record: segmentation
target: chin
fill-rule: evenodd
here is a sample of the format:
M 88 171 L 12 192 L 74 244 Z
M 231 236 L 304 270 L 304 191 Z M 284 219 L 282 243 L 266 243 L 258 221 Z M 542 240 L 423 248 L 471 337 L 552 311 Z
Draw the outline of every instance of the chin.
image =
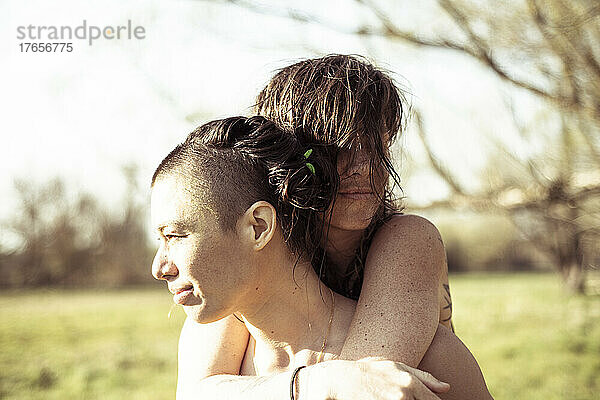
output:
M 340 227 L 341 229 L 353 231 L 364 230 L 369 226 L 370 222 L 370 220 L 367 221 L 363 220 L 358 220 L 356 221 L 348 221 Z
M 340 219 L 331 221 L 331 226 L 341 230 L 352 231 L 361 231 L 366 229 L 369 225 L 371 221 L 371 218 L 363 218 L 358 217 L 355 213 L 355 215 L 350 215 Z
M 192 319 L 196 322 L 202 324 L 206 324 L 214 322 L 226 317 L 228 315 L 222 315 L 222 313 L 211 312 L 203 303 L 199 305 L 183 306 L 184 311 L 188 317 Z
M 371 207 L 363 207 L 359 208 L 339 209 L 335 211 L 331 222 L 331 226 L 344 230 L 363 230 L 367 228 L 371 222 L 377 210 Z
M 199 323 L 208 323 L 204 321 L 206 319 L 204 307 L 204 303 L 199 305 L 186 306 L 184 305 L 183 307 L 184 311 L 188 317 Z
M 372 217 L 380 206 L 380 202 L 377 198 L 372 196 L 368 198 L 362 199 L 350 199 L 343 196 L 338 196 L 334 208 L 334 213 L 349 214 L 353 214 L 368 215 Z

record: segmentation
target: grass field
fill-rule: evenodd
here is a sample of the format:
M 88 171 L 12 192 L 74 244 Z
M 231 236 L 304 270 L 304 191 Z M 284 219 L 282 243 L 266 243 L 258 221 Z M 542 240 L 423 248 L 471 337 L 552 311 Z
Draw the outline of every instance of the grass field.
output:
M 178 309 L 167 319 L 171 306 L 169 294 L 163 289 L 137 289 L 117 291 L 64 291 L 30 290 L 0 293 L 0 399 L 174 399 L 176 379 L 176 357 L 178 333 L 185 314 Z M 569 296 L 562 291 L 555 275 L 461 275 L 451 277 L 451 286 L 454 299 L 456 331 L 478 359 L 492 393 L 496 399 L 568 399 L 597 399 L 600 392 L 600 296 Z

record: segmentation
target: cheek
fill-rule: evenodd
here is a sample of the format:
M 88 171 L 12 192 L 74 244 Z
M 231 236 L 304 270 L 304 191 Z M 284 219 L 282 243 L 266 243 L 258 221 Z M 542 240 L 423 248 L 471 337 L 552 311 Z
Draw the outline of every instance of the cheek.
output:
M 196 250 L 194 258 L 193 273 L 206 286 L 206 290 L 227 291 L 232 290 L 234 291 L 242 286 L 251 278 L 248 264 L 248 260 L 240 247 L 239 243 L 225 240 L 219 240 L 213 245 L 200 249 Z
M 206 263 L 204 262 L 208 257 L 204 256 L 204 251 L 201 247 L 191 242 L 186 243 L 182 242 L 174 246 L 170 250 L 170 255 L 172 260 L 178 268 L 180 274 L 188 279 L 201 280 Z
M 385 187 L 389 179 L 389 175 L 388 171 L 382 168 L 383 169 L 373 171 L 372 174 L 373 178 L 373 182 L 377 190 L 382 191 Z

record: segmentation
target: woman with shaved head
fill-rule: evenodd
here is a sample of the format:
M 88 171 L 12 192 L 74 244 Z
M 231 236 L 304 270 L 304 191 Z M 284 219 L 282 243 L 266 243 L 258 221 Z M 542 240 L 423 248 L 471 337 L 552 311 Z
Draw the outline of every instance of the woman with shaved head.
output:
M 241 398 L 280 399 L 288 393 L 292 399 L 375 399 L 402 398 L 437 399 L 433 389 L 443 399 L 491 399 L 479 368 L 469 351 L 449 329 L 438 323 L 432 340 L 418 364 L 419 370 L 386 359 L 343 360 L 342 351 L 359 303 L 322 285 L 315 266 L 323 263 L 322 244 L 326 243 L 342 180 L 332 156 L 336 149 L 331 145 L 308 144 L 263 117 L 234 117 L 205 124 L 194 131 L 164 159 L 155 172 L 152 184 L 152 220 L 161 242 L 153 264 L 153 276 L 167 282 L 176 303 L 183 306 L 188 316 L 187 324 L 193 321 L 201 348 L 216 344 L 219 348 L 185 355 L 189 361 L 178 373 L 198 378 L 178 387 L 178 398 Z M 398 324 L 386 343 L 393 343 L 404 327 Z M 228 337 L 219 335 L 220 329 L 239 333 Z M 365 333 L 363 341 L 368 342 L 370 333 Z M 433 375 L 451 385 L 439 382 Z
M 399 188 L 399 177 L 392 164 L 390 148 L 397 136 L 403 133 L 408 113 L 408 107 L 403 95 L 387 72 L 378 68 L 360 56 L 330 55 L 324 57 L 300 61 L 279 70 L 258 96 L 254 112 L 271 120 L 281 129 L 311 147 L 328 149 L 323 155 L 338 171 L 339 183 L 335 200 L 324 227 L 328 235 L 316 235 L 319 256 L 313 258 L 313 267 L 319 279 L 335 292 L 358 302 L 340 353 L 342 359 L 353 360 L 374 356 L 402 362 L 412 367 L 419 365 L 440 324 L 452 330 L 452 305 L 448 281 L 445 251 L 439 232 L 433 224 L 420 216 L 403 214 L 401 205 L 395 199 L 394 188 Z M 183 388 L 204 376 L 220 372 L 232 358 L 223 354 L 240 354 L 247 338 L 247 331 L 232 314 L 227 320 L 206 327 L 188 319 L 181 330 L 178 387 Z

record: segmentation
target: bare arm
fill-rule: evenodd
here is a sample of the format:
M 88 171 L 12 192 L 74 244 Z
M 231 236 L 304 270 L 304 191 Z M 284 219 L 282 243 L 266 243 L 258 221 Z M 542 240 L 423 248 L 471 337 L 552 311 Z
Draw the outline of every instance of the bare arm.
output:
M 200 399 L 231 400 L 237 399 L 252 400 L 280 400 L 289 396 L 289 387 L 292 371 L 268 376 L 239 376 L 240 370 L 249 340 L 249 334 L 244 323 L 240 322 L 233 316 L 208 324 L 199 324 L 191 318 L 187 318 L 182 329 L 179 342 L 177 400 L 196 400 Z M 326 398 L 325 394 L 328 389 L 325 380 L 316 385 L 314 389 L 320 396 L 314 398 Z
M 179 368 L 177 394 L 177 400 L 216 399 L 220 400 L 239 399 L 277 399 L 288 398 L 292 371 L 266 376 L 238 376 L 247 345 L 249 334 L 244 325 L 231 316 L 211 324 L 199 324 L 188 318 L 185 322 L 181 333 L 179 351 Z M 382 400 L 391 394 L 417 397 L 424 400 L 440 400 L 428 388 L 441 392 L 448 390 L 446 386 L 430 375 L 390 361 L 369 360 L 357 362 L 342 361 L 340 360 L 321 363 L 307 367 L 298 375 L 298 389 L 302 394 L 300 398 L 319 400 L 329 398 L 343 400 Z
M 178 391 L 177 399 L 195 400 L 199 399 L 214 400 L 235 400 L 239 399 L 250 400 L 280 400 L 289 397 L 289 385 L 293 371 L 266 376 L 215 375 L 204 378 L 195 384 L 193 390 L 189 386 L 187 391 L 183 392 Z
M 491 400 L 492 398 L 488 390 L 482 373 L 475 359 L 466 346 L 450 330 L 443 326 L 439 325 L 431 345 L 425 354 L 419 366 L 420 369 L 424 370 L 445 381 L 452 383 L 450 390 L 439 397 L 445 400 L 480 399 L 483 400 Z
M 249 334 L 244 324 L 231 316 L 209 324 L 200 324 L 188 317 L 184 323 L 181 333 L 179 343 L 177 399 L 198 398 L 199 386 L 205 378 L 215 375 L 224 374 L 238 375 L 249 339 Z
M 412 215 L 395 216 L 379 229 L 374 238 L 366 261 L 364 279 L 361 293 L 357 306 L 341 355 L 341 359 L 354 360 L 369 356 L 377 356 L 402 362 L 414 368 L 418 365 L 434 337 L 440 317 L 440 291 L 442 283 L 446 278 L 446 258 L 443 244 L 437 228 L 424 218 Z
M 306 367 L 297 376 L 294 387 L 295 398 L 315 400 L 333 399 L 338 400 L 386 400 L 392 398 L 417 398 L 423 400 L 441 400 L 431 390 L 443 392 L 448 390 L 448 385 L 440 382 L 429 374 L 388 360 L 366 359 L 359 361 L 332 360 Z M 201 380 L 193 393 L 186 393 L 186 399 L 232 400 L 280 400 L 288 397 L 293 371 L 264 376 L 214 375 Z

